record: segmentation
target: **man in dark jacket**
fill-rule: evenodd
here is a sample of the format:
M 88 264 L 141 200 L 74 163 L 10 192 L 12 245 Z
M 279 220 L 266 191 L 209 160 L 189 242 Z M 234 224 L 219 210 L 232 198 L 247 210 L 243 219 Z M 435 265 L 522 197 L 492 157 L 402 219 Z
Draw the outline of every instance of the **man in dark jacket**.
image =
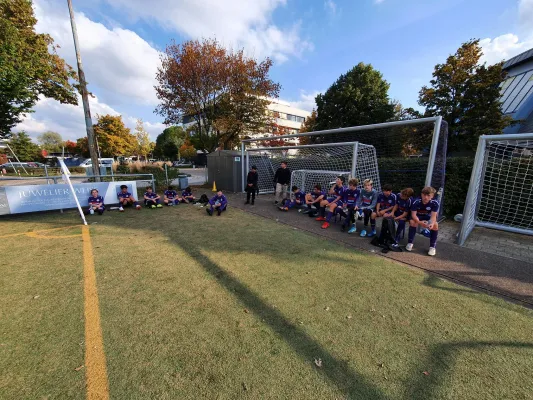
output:
M 287 198 L 288 187 L 290 183 L 291 177 L 291 173 L 287 166 L 287 162 L 282 162 L 281 167 L 277 169 L 274 177 L 274 181 L 276 185 L 275 196 L 275 205 L 279 204 L 279 202 Z
M 257 166 L 253 165 L 247 176 L 247 184 L 246 189 L 247 195 L 247 199 L 245 204 L 250 204 L 250 196 L 251 198 L 251 204 L 254 205 L 255 197 L 258 185 L 258 179 Z

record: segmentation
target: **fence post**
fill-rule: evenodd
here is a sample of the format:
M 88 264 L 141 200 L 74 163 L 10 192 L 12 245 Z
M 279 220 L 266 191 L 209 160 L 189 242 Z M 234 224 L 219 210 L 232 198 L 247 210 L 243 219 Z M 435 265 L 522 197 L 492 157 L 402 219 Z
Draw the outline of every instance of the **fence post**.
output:
M 168 172 L 168 167 L 165 161 L 165 169 L 166 183 L 167 187 L 169 185 Z
M 154 176 L 153 174 L 149 174 L 151 175 L 152 187 L 152 188 L 155 193 L 156 188 L 155 187 L 155 181 Z

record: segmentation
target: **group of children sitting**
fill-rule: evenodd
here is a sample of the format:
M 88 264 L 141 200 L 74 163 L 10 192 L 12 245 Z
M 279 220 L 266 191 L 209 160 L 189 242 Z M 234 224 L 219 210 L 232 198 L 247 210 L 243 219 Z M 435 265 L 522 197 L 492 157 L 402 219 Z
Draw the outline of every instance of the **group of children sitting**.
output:
M 393 246 L 399 246 L 398 244 L 407 224 L 409 225 L 408 242 L 406 250 L 410 252 L 413 248 L 413 243 L 418 226 L 429 232 L 430 244 L 428 254 L 432 256 L 436 255 L 436 245 L 438 233 L 438 227 L 437 216 L 440 204 L 434 198 L 436 191 L 433 187 L 426 187 L 422 189 L 420 198 L 413 199 L 414 192 L 412 188 L 406 188 L 397 194 L 393 193 L 392 186 L 387 184 L 382 186 L 382 192 L 378 193 L 372 186 L 373 182 L 369 179 L 364 180 L 362 189 L 358 188 L 359 180 L 354 178 L 348 181 L 348 188 L 344 184 L 344 176 L 338 176 L 335 183 L 327 193 L 321 189 L 321 185 L 315 185 L 311 193 L 304 193 L 296 186 L 292 186 L 293 197 L 285 200 L 279 210 L 286 211 L 294 207 L 306 207 L 305 213 L 309 213 L 313 216 L 317 216 L 316 220 L 323 222 L 322 229 L 327 229 L 333 216 L 338 214 L 345 218 L 340 229 L 345 232 L 349 225 L 348 233 L 352 234 L 356 232 L 356 214 L 359 219 L 363 219 L 364 227 L 360 234 L 361 237 L 371 237 L 376 235 L 376 218 L 380 217 L 393 220 L 397 227 Z
M 163 203 L 168 206 L 173 206 L 182 203 L 192 203 L 196 201 L 196 197 L 192 194 L 192 189 L 188 187 L 179 194 L 171 185 L 163 194 Z M 121 191 L 117 195 L 119 204 L 118 211 L 123 212 L 125 207 L 135 207 L 135 209 L 140 210 L 141 206 L 139 203 L 129 191 L 127 185 L 121 185 Z M 85 210 L 85 214 L 93 214 L 96 212 L 101 215 L 105 210 L 104 199 L 99 194 L 98 189 L 92 189 L 88 202 L 89 207 Z M 223 195 L 222 191 L 218 191 L 208 202 L 209 207 L 205 208 L 209 215 L 213 215 L 215 210 L 219 216 L 227 207 L 227 198 Z M 162 208 L 161 200 L 161 196 L 154 192 L 152 187 L 148 186 L 143 196 L 144 200 L 144 205 L 149 208 Z

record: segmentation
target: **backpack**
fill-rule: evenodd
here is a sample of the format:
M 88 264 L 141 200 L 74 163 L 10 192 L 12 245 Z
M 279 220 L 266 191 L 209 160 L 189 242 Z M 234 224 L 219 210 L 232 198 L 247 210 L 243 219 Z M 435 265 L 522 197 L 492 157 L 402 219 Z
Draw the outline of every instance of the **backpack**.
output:
M 389 251 L 402 252 L 401 248 L 397 244 L 395 239 L 396 235 L 396 224 L 394 220 L 389 218 L 383 218 L 381 228 L 380 234 L 372 239 L 371 244 L 378 247 L 381 247 L 383 253 L 387 253 Z
M 198 203 L 202 203 L 200 204 L 206 205 L 209 201 L 209 200 L 206 194 L 202 194 L 199 200 L 198 199 Z

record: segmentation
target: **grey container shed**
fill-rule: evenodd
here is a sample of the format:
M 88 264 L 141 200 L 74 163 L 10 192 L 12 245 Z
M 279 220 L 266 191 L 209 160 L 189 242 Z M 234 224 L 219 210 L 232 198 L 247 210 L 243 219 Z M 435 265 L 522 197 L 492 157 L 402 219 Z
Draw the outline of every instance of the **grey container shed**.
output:
M 242 192 L 242 187 L 241 164 L 243 161 L 240 152 L 231 150 L 222 150 L 213 152 L 207 155 L 208 180 L 211 185 L 215 182 L 217 189 L 232 192 Z

